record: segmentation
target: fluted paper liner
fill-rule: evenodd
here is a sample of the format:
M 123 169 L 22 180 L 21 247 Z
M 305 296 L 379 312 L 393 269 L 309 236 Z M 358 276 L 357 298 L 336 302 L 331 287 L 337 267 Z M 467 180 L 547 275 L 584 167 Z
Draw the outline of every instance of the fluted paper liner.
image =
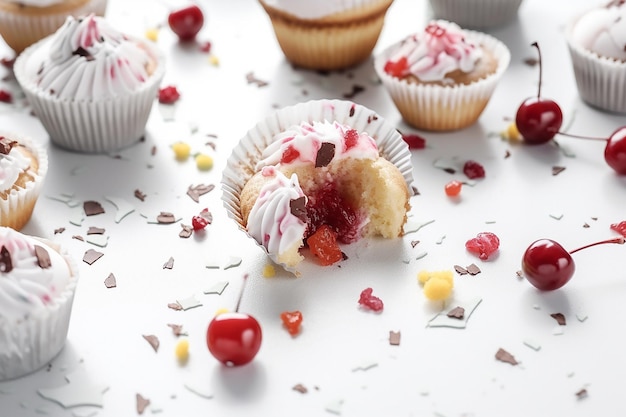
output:
M 240 194 L 247 181 L 254 175 L 256 163 L 260 160 L 263 150 L 275 140 L 275 136 L 290 127 L 305 122 L 324 121 L 337 122 L 370 135 L 377 144 L 380 155 L 398 167 L 406 182 L 410 195 L 412 194 L 411 187 L 413 181 L 411 159 L 411 155 L 407 145 L 395 127 L 387 122 L 374 111 L 353 102 L 344 100 L 313 100 L 278 110 L 251 128 L 235 147 L 227 162 L 222 178 L 222 200 L 229 216 L 236 222 L 240 229 L 247 233 L 240 210 Z M 258 242 L 257 243 L 267 253 L 266 248 Z
M 0 137 L 5 137 L 17 141 L 28 149 L 34 154 L 39 166 L 37 172 L 32 181 L 29 181 L 24 188 L 14 189 L 11 190 L 6 200 L 0 198 L 0 226 L 10 227 L 18 231 L 23 228 L 30 219 L 37 200 L 41 193 L 41 189 L 45 179 L 48 169 L 48 156 L 46 150 L 42 145 L 28 137 L 19 136 L 13 133 L 3 132 L 0 131 Z
M 165 58 L 162 52 L 149 41 L 138 40 L 151 54 L 157 62 L 156 68 L 149 78 L 135 91 L 110 99 L 99 99 L 95 97 L 88 100 L 74 100 L 57 98 L 42 90 L 35 84 L 34 80 L 28 79 L 25 70 L 28 60 L 34 51 L 45 43 L 51 41 L 48 37 L 27 48 L 16 60 L 14 67 L 15 75 L 35 113 L 50 136 L 51 141 L 61 147 L 69 150 L 87 153 L 101 153 L 119 150 L 138 142 L 145 132 L 145 128 L 165 72 Z
M 79 276 L 78 266 L 75 260 L 64 251 L 58 249 L 68 263 L 72 275 L 64 291 L 51 303 L 31 315 L 16 322 L 0 317 L 0 381 L 17 378 L 33 372 L 43 367 L 59 354 L 66 342 L 75 292 Z M 40 239 L 54 249 L 57 245 L 44 239 Z
M 504 25 L 515 18 L 523 0 L 429 0 L 433 13 L 436 18 L 454 22 L 464 28 L 485 29 Z
M 405 121 L 414 127 L 422 130 L 443 131 L 450 131 L 462 129 L 476 122 L 482 113 L 510 62 L 510 52 L 506 45 L 497 39 L 487 34 L 469 30 L 465 30 L 467 37 L 491 51 L 499 63 L 495 72 L 479 80 L 467 85 L 458 85 L 444 86 L 429 84 L 410 83 L 404 80 L 387 74 L 383 69 L 386 63 L 403 42 L 402 40 L 388 47 L 375 57 L 374 64 L 375 70 Z

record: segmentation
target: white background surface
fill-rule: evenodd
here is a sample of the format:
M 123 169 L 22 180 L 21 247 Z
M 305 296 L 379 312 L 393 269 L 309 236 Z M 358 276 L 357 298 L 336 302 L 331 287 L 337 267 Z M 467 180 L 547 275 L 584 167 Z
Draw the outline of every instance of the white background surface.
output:
M 489 31 L 512 49 L 511 65 L 477 125 L 446 135 L 418 131 L 427 141 L 428 149 L 413 152 L 415 184 L 421 194 L 412 198 L 411 220 L 435 222 L 397 241 L 363 241 L 343 249 L 350 257 L 338 267 L 320 267 L 308 262 L 300 279 L 280 272 L 273 278 L 262 278 L 266 255 L 225 215 L 218 188 L 195 202 L 185 195 L 188 185 L 219 184 L 222 170 L 233 146 L 246 131 L 276 108 L 318 98 L 342 98 L 356 83 L 367 88 L 353 100 L 374 110 L 403 131 L 410 132 L 382 87 L 377 84 L 371 61 L 349 71 L 326 75 L 292 69 L 279 51 L 269 21 L 257 1 L 201 1 L 207 20 L 198 40 L 211 40 L 218 67 L 194 47 L 181 47 L 165 25 L 157 42 L 169 57 L 165 85 L 176 85 L 182 96 L 170 121 L 155 103 L 144 142 L 111 156 L 75 154 L 49 145 L 50 169 L 43 194 L 25 231 L 61 242 L 82 264 L 67 345 L 50 367 L 21 379 L 0 383 L 0 416 L 134 416 L 136 393 L 152 401 L 144 415 L 181 416 L 261 416 L 328 415 L 336 403 L 341 416 L 616 416 L 626 414 L 623 393 L 626 374 L 623 303 L 626 292 L 625 247 L 613 244 L 575 253 L 576 273 L 570 284 L 558 291 L 542 294 L 516 275 L 525 248 L 537 238 L 550 237 L 569 249 L 617 235 L 608 226 L 626 219 L 626 178 L 616 176 L 603 160 L 603 143 L 570 139 L 558 139 L 575 156 L 568 156 L 552 144 L 533 147 L 503 141 L 497 134 L 506 128 L 522 100 L 536 93 L 538 69 L 522 62 L 537 55 L 529 43 L 539 41 L 544 56 L 543 94 L 561 104 L 570 133 L 606 137 L 625 122 L 625 118 L 591 109 L 579 100 L 562 30 L 569 18 L 592 2 L 580 0 L 525 1 L 516 20 L 506 27 Z M 240 309 L 257 317 L 265 332 L 262 348 L 251 365 L 226 369 L 209 354 L 205 342 L 206 327 L 218 308 L 234 308 L 245 274 L 250 277 Z M 427 328 L 427 323 L 442 307 L 426 300 L 415 277 L 420 270 L 442 270 L 476 263 L 483 272 L 475 276 L 455 276 L 454 300 L 482 298 L 465 329 Z M 119 28 L 136 35 L 165 22 L 168 10 L 181 2 L 126 1 L 110 0 L 109 18 Z M 104 386 L 103 407 L 64 408 L 37 395 L 37 389 L 65 386 L 65 375 L 85 370 L 91 383 Z M 430 13 L 425 1 L 396 0 L 390 9 L 376 51 L 423 27 Z M 475 159 L 486 167 L 486 178 L 472 187 L 465 186 L 458 201 L 444 195 L 444 183 L 465 177 L 432 167 L 437 158 Z M 150 225 L 143 216 L 170 210 L 186 224 L 206 206 L 215 217 L 203 236 L 179 239 L 180 225 Z M 47 134 L 19 101 L 16 106 L 0 106 L 0 126 L 48 143 Z M 485 263 L 464 250 L 465 241 L 486 230 L 496 233 L 502 242 L 499 254 Z M 215 157 L 214 170 L 199 172 L 193 161 L 177 162 L 169 146 L 180 139 Z M 75 201 L 98 200 L 107 213 L 85 218 L 80 226 L 69 224 L 79 210 L 49 197 L 72 192 Z M 167 323 L 181 324 L 188 335 L 191 357 L 186 366 L 178 365 L 173 351 L 177 340 Z M 281 325 L 279 313 L 298 309 L 304 314 L 303 333 L 293 339 Z M 381 315 L 358 308 L 359 293 L 370 286 L 386 305 Z M 89 226 L 104 227 L 109 240 L 104 249 L 71 237 L 85 236 Z M 107 195 L 127 201 L 136 210 L 118 223 Z M 172 311 L 166 304 L 195 294 L 203 306 L 185 311 Z M 212 258 L 227 260 L 231 256 L 242 257 L 241 266 L 225 270 L 205 268 Z M 499 347 L 508 350 L 520 363 L 517 367 L 495 360 Z M 203 290 L 222 280 L 230 283 L 222 295 L 203 295 Z M 91 266 L 80 260 L 90 247 L 105 254 Z M 204 399 L 183 387 L 189 380 L 213 395 Z M 154 333 L 162 343 L 156 353 L 141 336 Z M 270 83 L 262 89 L 245 81 L 247 72 Z M 401 346 L 389 346 L 389 330 L 402 332 Z M 107 289 L 102 281 L 112 272 L 117 278 L 117 288 Z M 564 313 L 568 325 L 559 328 L 551 313 Z M 132 196 L 136 188 L 148 195 L 143 202 Z M 523 343 L 533 339 L 541 347 L 537 352 Z M 302 395 L 291 387 L 302 383 L 309 391 Z M 575 396 L 583 387 L 589 393 L 585 399 Z M 567 168 L 553 177 L 553 165 Z M 366 370 L 353 370 L 363 364 L 376 365 Z M 173 270 L 162 266 L 172 256 Z M 2 44 L 0 56 L 12 56 Z M 1 88 L 16 89 L 8 81 Z M 214 141 L 215 152 L 204 143 Z

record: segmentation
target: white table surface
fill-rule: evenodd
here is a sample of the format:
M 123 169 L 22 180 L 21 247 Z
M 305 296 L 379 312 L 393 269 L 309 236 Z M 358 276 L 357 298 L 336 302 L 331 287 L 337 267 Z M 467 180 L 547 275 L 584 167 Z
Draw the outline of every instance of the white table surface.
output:
M 194 47 L 182 48 L 166 25 L 159 32 L 158 45 L 166 52 L 168 69 L 163 85 L 176 85 L 182 96 L 172 115 L 155 104 L 144 142 L 112 155 L 81 155 L 50 146 L 43 127 L 20 102 L 0 107 L 0 127 L 33 137 L 48 146 L 50 168 L 43 193 L 24 232 L 50 238 L 64 245 L 80 264 L 80 277 L 66 347 L 49 367 L 24 378 L 0 383 L 0 417 L 43 416 L 136 416 L 136 393 L 152 401 L 143 415 L 182 416 L 322 416 L 337 413 L 343 416 L 616 416 L 626 414 L 623 383 L 626 370 L 623 304 L 626 293 L 625 246 L 607 245 L 575 253 L 576 273 L 571 282 L 557 292 L 541 293 L 517 275 L 524 249 L 537 238 L 553 238 L 569 249 L 617 235 L 608 226 L 626 219 L 626 177 L 618 177 L 603 161 L 603 143 L 563 138 L 558 140 L 567 153 L 551 144 L 532 147 L 503 141 L 497 134 L 508 126 L 522 100 L 536 93 L 538 69 L 522 62 L 537 55 L 530 42 L 539 41 L 544 56 L 543 96 L 555 99 L 562 107 L 569 133 L 606 137 L 625 122 L 626 118 L 591 109 L 579 99 L 563 34 L 564 23 L 590 2 L 583 0 L 525 0 L 514 23 L 489 32 L 506 43 L 513 54 L 510 67 L 478 123 L 455 133 L 418 132 L 404 124 L 383 87 L 378 84 L 370 61 L 353 70 L 325 75 L 291 68 L 279 50 L 267 16 L 256 1 L 201 1 L 208 20 L 198 39 L 211 41 L 217 66 Z M 300 279 L 279 271 L 274 279 L 261 276 L 268 258 L 227 216 L 220 199 L 220 174 L 234 144 L 258 121 L 278 107 L 319 98 L 342 98 L 356 83 L 367 88 L 353 100 L 372 109 L 405 132 L 420 133 L 429 147 L 413 152 L 415 185 L 421 193 L 411 198 L 411 221 L 434 222 L 396 241 L 361 241 L 343 249 L 350 257 L 337 268 L 306 264 Z M 239 368 L 225 368 L 210 355 L 204 341 L 208 323 L 219 308 L 233 309 L 246 273 L 249 277 L 241 309 L 260 320 L 264 341 L 254 362 Z M 427 322 L 441 310 L 441 304 L 427 301 L 416 278 L 419 271 L 444 270 L 476 263 L 482 272 L 475 276 L 455 276 L 454 302 L 475 297 L 482 300 L 463 329 L 427 327 Z M 142 36 L 147 29 L 164 24 L 168 10 L 180 2 L 110 0 L 108 16 L 119 29 Z M 376 51 L 421 28 L 431 15 L 424 0 L 396 0 L 390 9 Z M 66 375 L 81 371 L 89 383 L 105 389 L 101 406 L 65 408 L 40 396 L 37 390 L 66 386 Z M 474 159 L 484 165 L 487 177 L 472 187 L 465 186 L 458 201 L 447 198 L 442 187 L 451 179 L 463 179 L 462 173 L 450 174 L 432 166 L 436 158 Z M 179 239 L 180 225 L 150 225 L 143 216 L 170 210 L 186 224 L 206 206 L 215 218 L 203 236 Z M 465 241 L 486 230 L 496 233 L 502 242 L 498 255 L 485 262 L 464 250 Z M 200 172 L 193 161 L 177 162 L 169 145 L 181 140 L 215 157 L 215 167 L 209 172 Z M 77 202 L 100 201 L 107 212 L 72 224 L 79 210 L 55 199 L 66 192 Z M 173 352 L 177 341 L 167 323 L 182 324 L 190 344 L 190 362 L 180 367 Z M 292 338 L 282 326 L 279 313 L 298 309 L 305 315 L 301 334 Z M 381 315 L 358 308 L 359 293 L 370 286 L 386 305 Z M 108 244 L 103 248 L 72 237 L 85 235 L 89 226 L 105 227 Z M 202 306 L 184 311 L 172 311 L 167 304 L 195 294 Z M 195 202 L 186 195 L 188 185 L 213 184 L 219 187 Z M 135 211 L 118 223 L 109 196 L 127 202 Z M 241 265 L 227 269 L 207 269 L 213 259 L 224 261 L 240 256 Z M 509 351 L 520 363 L 516 367 L 494 359 L 499 347 Z M 206 295 L 202 291 L 223 280 L 229 283 L 222 295 Z M 88 248 L 105 254 L 92 265 L 80 261 Z M 161 342 L 157 353 L 141 336 L 155 334 Z M 249 72 L 270 84 L 261 88 L 245 80 Z M 388 344 L 390 330 L 402 332 L 399 347 Z M 111 272 L 117 277 L 117 288 L 107 289 L 103 282 Z M 184 386 L 201 387 L 212 398 L 203 398 Z M 552 314 L 563 313 L 568 324 L 559 327 Z M 133 196 L 136 188 L 147 194 L 143 202 Z M 0 56 L 12 57 L 8 47 L 0 45 Z M 291 389 L 298 383 L 309 389 L 305 394 Z M 17 90 L 10 81 L 2 81 L 0 88 Z M 175 261 L 172 269 L 162 268 L 171 256 Z M 553 176 L 554 165 L 567 168 Z M 540 346 L 538 351 L 527 346 L 528 340 Z M 584 388 L 588 394 L 583 399 L 575 394 Z M 215 151 L 205 144 L 214 141 Z

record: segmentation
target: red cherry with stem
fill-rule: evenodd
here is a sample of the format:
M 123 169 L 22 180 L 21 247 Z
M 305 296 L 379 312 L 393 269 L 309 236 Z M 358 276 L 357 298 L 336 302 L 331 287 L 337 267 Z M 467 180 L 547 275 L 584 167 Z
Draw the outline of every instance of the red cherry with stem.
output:
M 606 141 L 606 145 L 604 155 L 605 160 L 610 167 L 620 175 L 626 175 L 626 126 L 622 126 L 613 132 L 608 139 L 597 137 L 591 137 L 575 135 L 567 133 L 559 132 L 559 134 L 568 137 L 581 139 L 600 140 Z
M 560 107 L 555 101 L 541 97 L 542 71 L 541 51 L 537 42 L 530 44 L 537 49 L 539 60 L 539 82 L 537 96 L 526 99 L 520 106 L 516 114 L 516 125 L 525 142 L 529 144 L 542 144 L 551 140 L 558 132 L 562 124 L 563 118 L 562 112 Z
M 262 331 L 259 323 L 252 315 L 238 312 L 244 290 L 246 277 L 245 276 L 244 281 L 235 312 L 221 313 L 214 317 L 208 326 L 206 339 L 208 348 L 211 354 L 219 361 L 228 366 L 240 366 L 251 362 L 258 352 L 260 348 L 262 340 Z
M 178 36 L 181 41 L 193 41 L 203 26 L 204 22 L 204 16 L 202 11 L 197 5 L 191 5 L 177 10 L 170 13 L 168 17 L 168 23 L 172 31 Z
M 596 245 L 612 243 L 623 244 L 626 240 L 623 236 L 590 244 L 568 252 L 563 246 L 551 239 L 541 239 L 534 242 L 526 249 L 522 259 L 522 269 L 526 278 L 532 285 L 541 290 L 546 291 L 551 291 L 563 287 L 572 277 L 575 270 L 575 264 L 571 255 L 579 251 Z

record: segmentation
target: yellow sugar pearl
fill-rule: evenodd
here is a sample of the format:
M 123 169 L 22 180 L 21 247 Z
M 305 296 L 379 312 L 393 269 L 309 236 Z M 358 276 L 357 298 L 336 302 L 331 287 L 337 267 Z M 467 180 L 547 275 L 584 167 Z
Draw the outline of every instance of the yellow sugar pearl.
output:
M 264 266 L 263 271 L 263 277 L 268 278 L 274 277 L 276 272 L 274 266 L 270 264 L 268 264 Z
M 230 311 L 226 308 L 221 308 L 217 310 L 215 314 L 216 316 L 220 314 L 229 312 Z
M 175 354 L 178 360 L 181 364 L 186 363 L 189 357 L 189 341 L 186 339 L 181 339 L 177 344 L 175 348 Z
M 432 278 L 442 279 L 450 283 L 450 285 L 453 285 L 454 278 L 453 274 L 451 270 L 444 270 L 440 271 L 420 271 L 418 274 L 418 280 L 420 284 L 424 284 Z
M 215 66 L 219 66 L 219 59 L 214 55 L 210 55 L 209 60 L 210 64 L 214 65 Z
M 453 287 L 452 283 L 444 278 L 437 277 L 433 277 L 427 281 L 424 285 L 423 291 L 425 296 L 430 300 L 444 300 L 450 296 Z
M 520 134 L 515 122 L 511 122 L 507 128 L 506 133 L 506 137 L 511 141 L 519 141 L 522 139 L 521 134 Z
M 205 171 L 209 170 L 213 168 L 213 159 L 210 155 L 202 154 L 198 154 L 195 158 L 196 164 L 198 169 L 204 171 Z
M 156 42 L 158 39 L 159 30 L 156 28 L 150 28 L 146 30 L 145 35 L 146 38 L 154 42 Z
M 178 142 L 176 143 L 175 143 L 171 146 L 173 151 L 174 151 L 176 159 L 182 161 L 186 160 L 189 156 L 191 151 L 191 146 L 186 143 L 182 142 Z

